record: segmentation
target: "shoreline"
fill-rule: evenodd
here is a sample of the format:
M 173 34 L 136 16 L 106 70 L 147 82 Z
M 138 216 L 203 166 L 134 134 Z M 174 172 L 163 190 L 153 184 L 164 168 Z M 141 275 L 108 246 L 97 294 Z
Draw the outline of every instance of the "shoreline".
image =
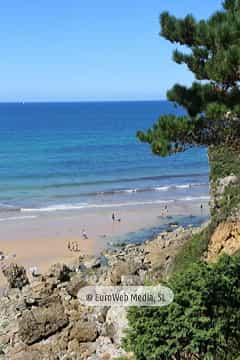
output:
M 49 266 L 57 262 L 71 263 L 79 254 L 90 255 L 98 255 L 107 248 L 109 240 L 129 234 L 145 229 L 158 226 L 171 221 L 162 216 L 162 211 L 165 203 L 140 206 L 122 207 L 117 212 L 115 208 L 89 209 L 83 209 L 71 211 L 61 211 L 41 214 L 35 217 L 13 221 L 1 222 L 0 237 L 0 250 L 9 257 L 6 262 L 15 262 L 22 265 L 28 269 L 33 266 L 37 266 L 40 272 L 42 273 L 48 270 Z M 173 203 L 168 203 L 168 215 L 172 217 L 179 216 L 207 216 L 209 212 L 208 204 L 208 200 L 202 200 L 203 210 L 200 209 L 200 202 L 199 201 L 177 201 Z M 68 248 L 68 244 L 73 242 L 77 243 L 81 252 L 71 252 Z M 111 217 L 113 211 L 121 218 L 121 222 L 113 222 Z M 0 285 L 5 287 L 5 282 L 1 273 L 0 276 Z M 86 232 L 89 239 L 83 239 L 82 234 L 83 228 Z M 12 257 L 15 253 L 16 257 Z
M 195 234 L 200 232 L 206 225 L 205 223 L 195 228 L 184 228 L 180 226 L 173 228 L 171 232 L 163 231 L 151 241 L 146 241 L 142 245 L 129 244 L 118 249 L 104 251 L 106 262 L 102 262 L 100 256 L 80 256 L 71 264 L 56 264 L 52 266 L 41 276 L 31 278 L 25 273 L 25 269 L 12 264 L 5 273 L 8 279 L 9 287 L 1 293 L 0 311 L 2 326 L 0 337 L 3 344 L 1 350 L 10 359 L 31 358 L 37 354 L 42 358 L 50 358 L 53 353 L 61 344 L 63 351 L 72 357 L 72 345 L 73 337 L 79 336 L 81 345 L 77 347 L 76 354 L 80 354 L 82 349 L 86 350 L 86 358 L 92 355 L 98 358 L 108 357 L 110 359 L 127 355 L 121 346 L 121 340 L 128 325 L 127 316 L 127 308 L 119 305 L 99 306 L 85 306 L 78 297 L 80 290 L 86 286 L 141 286 L 150 281 L 153 285 L 157 279 L 168 279 L 174 269 L 175 258 L 180 248 Z

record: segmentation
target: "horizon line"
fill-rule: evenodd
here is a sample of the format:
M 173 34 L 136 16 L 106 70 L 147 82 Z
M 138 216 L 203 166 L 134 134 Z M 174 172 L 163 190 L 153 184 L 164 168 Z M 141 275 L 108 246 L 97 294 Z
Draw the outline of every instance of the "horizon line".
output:
M 23 100 L 5 101 L 1 101 L 0 99 L 0 104 L 27 104 L 46 103 L 104 103 L 109 102 L 107 103 L 124 102 L 155 102 L 168 101 L 166 98 L 164 99 L 135 99 L 137 100 L 131 99 L 103 100 Z

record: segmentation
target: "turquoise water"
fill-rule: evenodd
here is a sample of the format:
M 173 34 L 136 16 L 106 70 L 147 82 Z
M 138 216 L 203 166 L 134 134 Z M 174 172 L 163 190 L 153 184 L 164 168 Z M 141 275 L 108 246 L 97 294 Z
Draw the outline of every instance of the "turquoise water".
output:
M 50 103 L 0 104 L 0 208 L 3 212 L 7 210 L 26 211 L 51 211 L 81 208 L 101 207 L 151 203 L 180 199 L 191 200 L 195 198 L 206 198 L 208 194 L 208 163 L 205 149 L 195 149 L 167 158 L 161 158 L 152 155 L 148 146 L 139 142 L 135 136 L 137 130 L 149 128 L 160 114 L 172 113 L 181 114 L 181 109 L 177 109 L 165 101 L 153 102 L 118 102 L 86 103 Z
M 130 244 L 143 244 L 146 240 L 152 240 L 156 238 L 161 232 L 166 231 L 173 231 L 176 227 L 169 225 L 174 222 L 176 225 L 180 225 L 185 229 L 190 227 L 194 228 L 198 227 L 208 220 L 208 216 L 176 216 L 168 218 L 163 218 L 159 219 L 159 224 L 152 227 L 145 227 L 133 232 L 130 232 L 123 235 L 108 237 L 108 248 L 112 250 Z

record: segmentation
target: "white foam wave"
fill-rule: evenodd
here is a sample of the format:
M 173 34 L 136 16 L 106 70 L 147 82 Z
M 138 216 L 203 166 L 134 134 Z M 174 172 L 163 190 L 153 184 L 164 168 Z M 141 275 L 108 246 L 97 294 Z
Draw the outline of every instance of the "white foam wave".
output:
M 202 200 L 209 200 L 210 198 L 210 196 L 206 196 L 192 197 L 189 196 L 189 197 L 180 198 L 179 200 L 182 201 L 187 201 Z
M 206 183 L 190 183 L 186 184 L 180 184 L 178 185 L 174 184 L 161 186 L 157 186 L 141 188 L 118 189 L 117 189 L 109 191 L 102 191 L 97 193 L 93 193 L 95 196 L 95 194 L 100 195 L 107 195 L 124 194 L 129 194 L 141 192 L 161 191 L 167 191 L 173 189 L 189 189 L 193 187 L 204 186 L 209 185 Z
M 133 206 L 152 205 L 172 203 L 179 201 L 209 200 L 211 198 L 208 196 L 200 196 L 198 197 L 187 197 L 176 199 L 163 200 L 143 201 L 130 202 L 116 203 L 94 204 L 83 203 L 75 204 L 62 204 L 39 208 L 25 208 L 21 209 L 21 212 L 47 212 L 60 211 L 77 210 L 81 209 L 104 208 L 111 208 L 126 207 Z
M 36 218 L 38 217 L 33 215 L 31 216 L 26 216 L 10 217 L 0 218 L 0 221 L 13 221 L 17 220 L 30 219 Z
M 51 212 L 69 210 L 75 210 L 83 208 L 88 206 L 88 204 L 86 203 L 81 203 L 79 204 L 62 204 L 49 206 L 45 207 L 37 208 L 23 208 L 22 207 L 21 212 Z
M 170 186 L 164 186 L 160 187 L 154 187 L 153 189 L 157 191 L 166 191 L 170 189 L 172 187 Z

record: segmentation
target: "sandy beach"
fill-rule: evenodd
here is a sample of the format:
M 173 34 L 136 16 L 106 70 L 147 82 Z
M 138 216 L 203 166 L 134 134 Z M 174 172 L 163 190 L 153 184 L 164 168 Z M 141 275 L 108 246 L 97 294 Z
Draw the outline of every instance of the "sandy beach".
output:
M 43 213 L 32 213 L 21 218 L 17 219 L 2 221 L 0 225 L 0 250 L 8 257 L 8 261 L 13 261 L 23 265 L 28 269 L 32 266 L 37 266 L 42 273 L 53 263 L 59 262 L 64 262 L 68 263 L 81 253 L 88 254 L 99 254 L 107 245 L 109 238 L 160 225 L 166 221 L 166 218 L 161 214 L 165 204 L 155 205 L 131 206 L 124 206 L 118 209 L 112 208 L 95 209 L 67 211 L 62 211 Z M 199 201 L 178 201 L 168 204 L 168 216 L 199 216 L 208 214 L 208 200 L 202 201 L 203 206 L 203 210 L 201 210 Z M 73 252 L 68 249 L 68 243 L 77 243 L 81 252 Z M 111 217 L 113 211 L 117 217 L 122 218 L 120 222 L 117 221 L 113 222 Z M 82 235 L 83 228 L 86 232 L 89 239 L 84 239 Z M 4 279 L 1 273 L 0 280 L 0 284 L 4 285 Z

